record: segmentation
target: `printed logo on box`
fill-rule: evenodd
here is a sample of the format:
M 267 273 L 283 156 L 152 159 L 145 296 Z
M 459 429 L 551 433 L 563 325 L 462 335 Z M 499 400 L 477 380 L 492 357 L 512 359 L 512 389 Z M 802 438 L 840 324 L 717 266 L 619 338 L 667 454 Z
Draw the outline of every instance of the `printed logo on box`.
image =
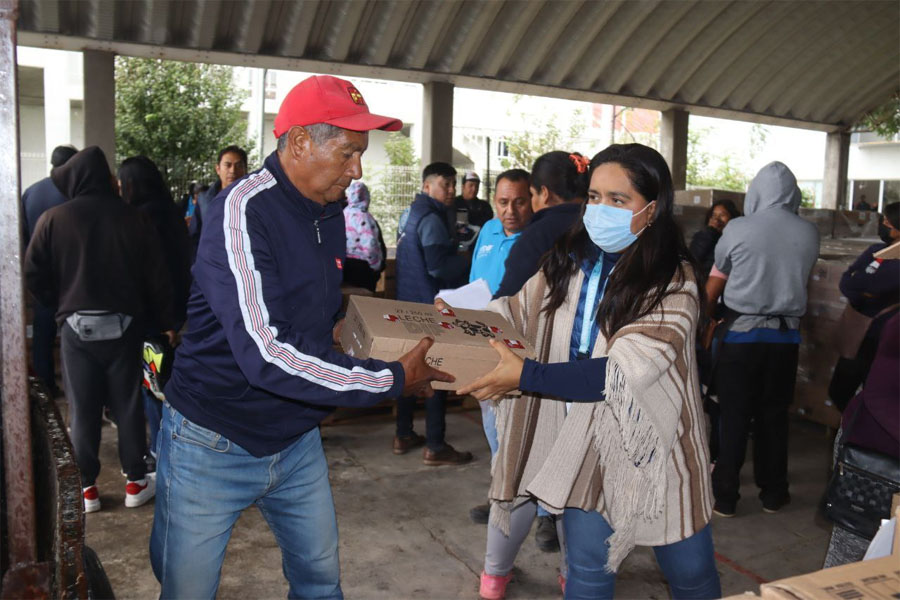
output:
M 386 320 L 393 322 L 399 321 L 399 317 L 397 315 L 389 314 L 384 314 L 383 317 Z
M 509 348 L 514 349 L 525 349 L 525 346 L 520 341 L 516 340 L 504 339 L 504 341 Z
M 454 329 L 454 325 L 450 323 L 446 322 L 440 322 L 440 326 L 445 329 L 451 330 Z
M 451 308 L 447 307 L 439 311 L 442 315 L 446 316 L 455 317 L 455 313 Z
M 492 333 L 497 334 L 502 334 L 503 332 L 501 328 L 494 326 L 490 326 L 489 328 Z

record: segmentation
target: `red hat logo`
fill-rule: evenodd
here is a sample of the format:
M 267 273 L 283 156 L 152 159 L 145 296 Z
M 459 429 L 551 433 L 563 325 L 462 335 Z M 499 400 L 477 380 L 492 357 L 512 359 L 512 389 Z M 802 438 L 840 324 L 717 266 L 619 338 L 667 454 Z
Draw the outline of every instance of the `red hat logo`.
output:
M 440 313 L 441 314 L 446 316 L 455 317 L 455 313 L 451 308 L 447 307 L 439 311 Z
M 516 340 L 504 339 L 504 341 L 509 348 L 514 349 L 525 349 L 524 345 L 520 341 Z
M 391 314 L 384 314 L 383 317 L 386 320 L 393 322 L 399 321 L 399 317 L 395 315 Z
M 366 104 L 361 93 L 353 86 L 349 86 L 347 89 L 350 96 L 354 103 L 358 105 L 364 105 Z
M 441 322 L 440 325 L 442 328 L 450 330 L 454 329 L 454 325 L 451 324 L 447 322 Z

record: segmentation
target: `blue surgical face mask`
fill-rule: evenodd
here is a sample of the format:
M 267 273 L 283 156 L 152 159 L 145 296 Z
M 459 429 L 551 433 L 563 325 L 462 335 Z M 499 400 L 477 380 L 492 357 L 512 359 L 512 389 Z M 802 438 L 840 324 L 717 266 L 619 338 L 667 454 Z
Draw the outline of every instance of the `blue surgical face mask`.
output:
M 626 249 L 636 241 L 643 229 L 636 234 L 631 232 L 631 223 L 634 217 L 638 216 L 652 204 L 652 202 L 636 213 L 624 208 L 619 208 L 601 204 L 587 204 L 583 219 L 584 225 L 592 241 L 603 251 L 607 253 L 618 253 Z

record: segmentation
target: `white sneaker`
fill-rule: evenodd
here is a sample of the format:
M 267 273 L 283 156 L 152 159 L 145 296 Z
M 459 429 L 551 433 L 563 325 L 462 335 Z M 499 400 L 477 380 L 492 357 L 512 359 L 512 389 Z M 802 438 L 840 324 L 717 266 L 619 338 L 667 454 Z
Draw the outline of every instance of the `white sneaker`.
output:
M 93 485 L 88 487 L 83 488 L 84 508 L 84 513 L 90 513 L 99 511 L 101 508 L 101 503 L 99 497 L 98 489 L 96 485 Z
M 132 508 L 141 506 L 154 498 L 156 490 L 156 483 L 155 478 L 149 476 L 137 481 L 127 481 L 126 488 L 125 507 Z

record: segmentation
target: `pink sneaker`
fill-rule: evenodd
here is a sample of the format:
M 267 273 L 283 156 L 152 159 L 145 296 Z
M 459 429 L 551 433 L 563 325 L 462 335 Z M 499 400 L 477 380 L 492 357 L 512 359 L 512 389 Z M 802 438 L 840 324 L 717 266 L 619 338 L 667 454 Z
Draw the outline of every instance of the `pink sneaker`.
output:
M 90 513 L 99 511 L 101 507 L 97 485 L 93 485 L 88 487 L 83 488 L 84 508 L 84 513 Z
M 513 579 L 511 573 L 504 576 L 498 575 L 489 575 L 482 571 L 480 579 L 480 584 L 479 595 L 482 600 L 503 600 L 505 596 L 506 585 Z
M 558 582 L 560 586 L 563 596 L 565 596 L 565 593 L 566 579 L 562 574 L 558 574 Z

